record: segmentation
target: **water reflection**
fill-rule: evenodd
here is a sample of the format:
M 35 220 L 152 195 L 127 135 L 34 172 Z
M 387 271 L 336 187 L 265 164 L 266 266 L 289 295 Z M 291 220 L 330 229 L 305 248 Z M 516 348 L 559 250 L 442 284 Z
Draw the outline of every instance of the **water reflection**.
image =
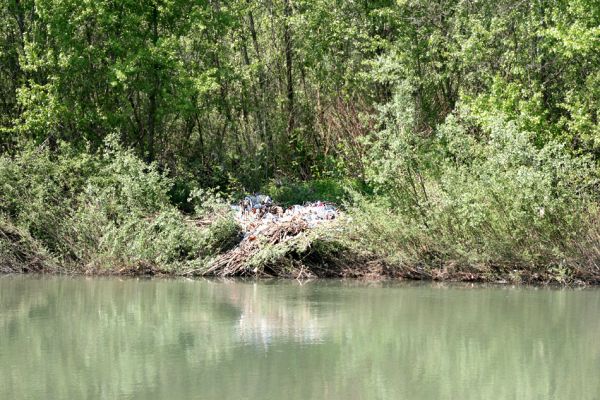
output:
M 230 293 L 235 294 L 228 300 L 239 309 L 241 313 L 236 323 L 237 338 L 242 342 L 254 345 L 260 345 L 266 348 L 280 339 L 298 343 L 315 343 L 322 340 L 323 334 L 320 328 L 321 324 L 316 315 L 311 309 L 311 304 L 304 301 L 288 301 L 275 304 L 261 299 L 258 283 L 254 283 L 250 287 L 246 286 L 234 285 Z
M 0 282 L 0 398 L 37 399 L 41 398 L 248 399 L 429 399 L 450 398 L 473 399 L 597 399 L 600 387 L 597 377 L 600 371 L 600 291 L 441 285 L 410 285 L 313 282 L 303 285 L 292 282 L 231 282 L 174 280 L 131 280 L 31 277 L 1 277 Z

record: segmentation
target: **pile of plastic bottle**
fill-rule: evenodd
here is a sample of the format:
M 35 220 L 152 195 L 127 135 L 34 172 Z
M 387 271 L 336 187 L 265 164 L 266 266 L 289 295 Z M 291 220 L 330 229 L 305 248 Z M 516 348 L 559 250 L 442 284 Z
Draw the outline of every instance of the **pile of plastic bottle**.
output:
M 246 196 L 238 205 L 233 205 L 232 208 L 236 214 L 236 218 L 242 227 L 246 232 L 260 230 L 267 224 L 278 223 L 286 223 L 298 220 L 302 220 L 307 223 L 309 227 L 314 227 L 321 223 L 332 220 L 338 217 L 339 212 L 335 205 L 320 201 L 310 202 L 303 205 L 295 205 L 285 208 L 275 205 L 269 196 L 259 195 Z

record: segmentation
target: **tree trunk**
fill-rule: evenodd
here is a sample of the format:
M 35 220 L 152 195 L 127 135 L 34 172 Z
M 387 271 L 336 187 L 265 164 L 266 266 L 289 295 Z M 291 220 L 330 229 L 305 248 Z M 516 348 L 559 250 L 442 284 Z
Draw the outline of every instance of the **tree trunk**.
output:
M 160 83 L 160 78 L 158 72 L 158 64 L 153 60 L 152 65 L 152 88 L 149 97 L 149 102 L 146 144 L 147 155 L 148 161 L 153 161 L 155 158 L 155 140 L 156 124 L 157 104 L 157 100 Z M 153 45 L 156 46 L 158 41 L 158 9 L 156 4 L 154 4 L 152 10 L 151 18 L 152 40 Z
M 284 38 L 285 54 L 286 72 L 287 114 L 288 116 L 286 134 L 286 139 L 288 142 L 290 138 L 295 125 L 294 110 L 294 96 L 293 73 L 293 54 L 291 30 L 290 31 L 289 20 L 291 16 L 291 12 L 290 0 L 284 0 Z

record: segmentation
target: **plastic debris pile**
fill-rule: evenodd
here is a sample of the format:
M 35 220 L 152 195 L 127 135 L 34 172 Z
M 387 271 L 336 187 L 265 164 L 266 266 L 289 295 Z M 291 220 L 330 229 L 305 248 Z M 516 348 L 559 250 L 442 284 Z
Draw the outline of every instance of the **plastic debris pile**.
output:
M 236 213 L 236 219 L 246 234 L 258 234 L 270 225 L 276 224 L 298 222 L 302 221 L 306 224 L 308 228 L 313 228 L 322 223 L 336 219 L 339 213 L 335 205 L 320 201 L 313 202 L 302 205 L 296 205 L 286 208 L 281 207 L 275 204 L 269 196 L 263 195 L 255 195 L 251 196 L 246 196 L 239 204 L 232 207 Z
M 250 261 L 266 246 L 273 246 L 283 244 L 297 237 L 305 232 L 322 224 L 334 221 L 339 215 L 339 210 L 332 204 L 319 201 L 284 208 L 275 204 L 269 196 L 261 195 L 247 196 L 236 205 L 231 206 L 237 221 L 241 226 L 244 237 L 236 247 L 218 257 L 204 273 L 223 276 L 246 275 L 255 275 L 261 273 L 256 268 L 251 270 Z

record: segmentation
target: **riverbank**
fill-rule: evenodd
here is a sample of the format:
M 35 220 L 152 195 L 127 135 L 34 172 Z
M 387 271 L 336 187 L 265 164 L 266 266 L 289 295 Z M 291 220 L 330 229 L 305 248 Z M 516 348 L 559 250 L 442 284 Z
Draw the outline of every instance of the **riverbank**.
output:
M 0 241 L 2 248 L 0 255 L 0 273 L 32 273 L 98 276 L 156 276 L 280 278 L 306 280 L 327 278 L 373 280 L 412 280 L 427 281 L 580 286 L 600 284 L 600 275 L 597 271 L 576 266 L 534 266 L 489 264 L 470 265 L 451 262 L 437 261 L 435 265 L 425 263 L 401 264 L 380 254 L 365 251 L 351 244 L 348 218 L 343 218 L 311 230 L 304 224 L 274 225 L 261 236 L 251 240 L 242 236 L 239 231 L 235 238 L 231 238 L 235 243 L 201 263 L 180 263 L 176 265 L 161 264 L 145 259 L 129 260 L 125 263 L 116 261 L 109 264 L 93 263 L 79 265 L 62 263 L 52 256 L 30 237 L 16 229 L 0 224 Z M 188 221 L 199 230 L 207 229 L 206 221 Z
M 145 2 L 26 0 L 0 2 L 0 271 L 93 274 L 154 274 L 196 276 L 270 276 L 296 278 L 343 277 L 577 284 L 597 282 L 600 275 L 600 105 L 600 18 L 596 1 L 524 2 L 448 1 L 263 1 Z M 278 221 L 288 206 L 320 203 L 335 203 L 344 215 L 317 228 L 308 220 L 262 226 L 253 233 L 229 212 L 251 193 L 267 194 L 283 212 L 273 214 Z
M 265 217 L 266 224 L 240 220 L 230 206 L 245 197 L 224 191 L 189 188 L 182 201 L 175 200 L 173 179 L 155 163 L 148 164 L 130 151 L 111 144 L 102 154 L 72 153 L 68 148 L 52 152 L 42 148 L 0 159 L 0 273 L 35 272 L 98 275 L 148 275 L 244 277 L 399 279 L 556 284 L 596 284 L 600 282 L 600 231 L 597 183 L 592 166 L 567 158 L 551 164 L 547 153 L 527 145 L 514 157 L 514 150 L 495 147 L 490 157 L 474 157 L 468 169 L 447 165 L 445 171 L 428 175 L 399 176 L 389 173 L 370 186 L 361 187 L 336 180 L 280 184 L 272 192 L 275 209 L 282 209 Z M 283 210 L 298 201 L 313 203 L 302 218 Z M 314 201 L 319 199 L 337 200 L 338 208 Z M 516 157 L 508 165 L 505 158 Z M 379 193 L 378 185 L 388 189 Z

